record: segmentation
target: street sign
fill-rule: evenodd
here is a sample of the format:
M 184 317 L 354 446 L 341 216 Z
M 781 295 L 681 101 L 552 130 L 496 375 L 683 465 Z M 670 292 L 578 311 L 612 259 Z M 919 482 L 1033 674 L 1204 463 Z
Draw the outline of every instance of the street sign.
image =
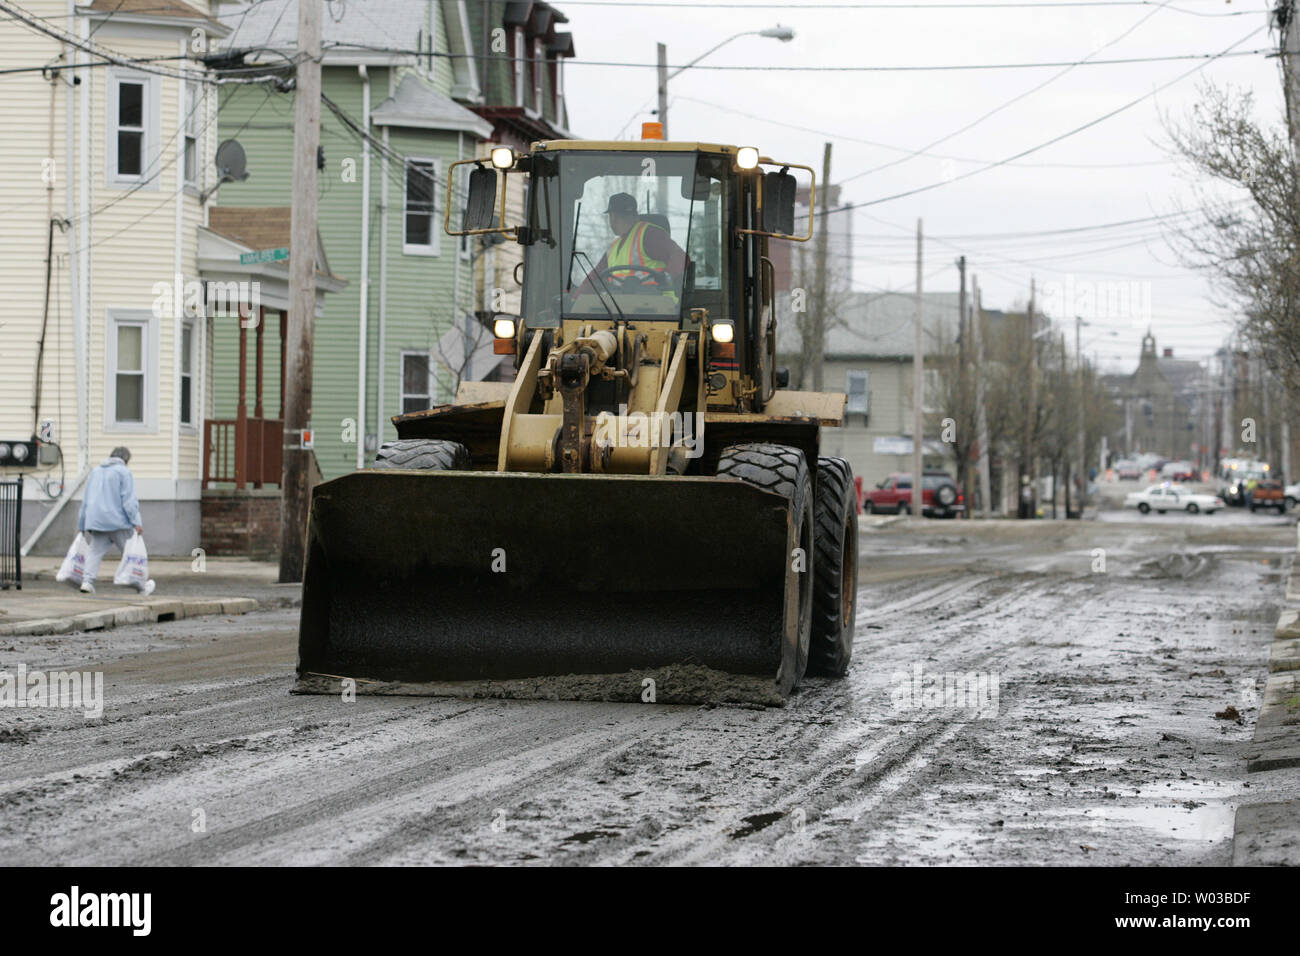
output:
M 286 246 L 273 249 L 261 250 L 240 255 L 240 264 L 246 265 L 283 260 L 289 258 L 289 250 Z

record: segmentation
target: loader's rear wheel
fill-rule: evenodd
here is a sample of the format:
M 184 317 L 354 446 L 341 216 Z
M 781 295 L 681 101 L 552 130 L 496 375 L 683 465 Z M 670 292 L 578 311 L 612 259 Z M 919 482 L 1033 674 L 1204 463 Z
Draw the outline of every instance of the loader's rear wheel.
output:
M 820 457 L 818 461 L 818 479 L 815 497 L 815 577 L 813 595 L 813 620 L 808 673 L 819 676 L 842 677 L 847 673 L 851 657 L 855 628 L 857 572 L 857 531 L 856 496 L 851 465 L 841 458 Z
M 373 469 L 431 470 L 467 470 L 472 466 L 468 449 L 460 443 L 437 439 L 409 439 L 385 443 L 378 451 Z
M 813 609 L 813 586 L 816 568 L 814 508 L 812 483 L 806 457 L 799 449 L 784 445 L 760 443 L 748 443 L 726 447 L 721 454 L 716 471 L 717 476 L 737 478 L 763 490 L 780 493 L 790 500 L 795 540 L 802 552 L 802 562 L 793 554 L 786 558 L 786 594 L 795 596 L 794 606 L 786 609 L 787 619 L 794 613 L 797 638 L 793 663 L 793 680 L 785 674 L 785 660 L 776 680 L 792 689 L 798 685 L 807 670 L 810 650 Z

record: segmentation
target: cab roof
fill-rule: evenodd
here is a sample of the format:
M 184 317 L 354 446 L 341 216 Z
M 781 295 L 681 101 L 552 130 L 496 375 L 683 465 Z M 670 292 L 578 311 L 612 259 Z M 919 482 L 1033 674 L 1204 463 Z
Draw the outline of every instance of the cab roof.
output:
M 667 152 L 701 152 L 721 155 L 734 156 L 740 147 L 732 145 L 682 141 L 642 140 L 593 141 L 589 140 L 547 140 L 534 142 L 531 148 L 536 151 L 570 151 L 589 150 L 635 152 L 660 151 Z

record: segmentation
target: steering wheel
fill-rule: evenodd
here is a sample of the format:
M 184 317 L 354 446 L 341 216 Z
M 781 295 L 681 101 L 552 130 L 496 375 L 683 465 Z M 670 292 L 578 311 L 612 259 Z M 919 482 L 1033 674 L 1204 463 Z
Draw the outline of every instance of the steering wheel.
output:
M 667 290 L 672 290 L 672 284 L 667 272 L 646 267 L 632 265 L 606 266 L 600 273 L 601 278 L 610 282 L 621 291 L 630 291 L 629 287 L 633 285 L 645 285 L 648 279 L 656 287 Z

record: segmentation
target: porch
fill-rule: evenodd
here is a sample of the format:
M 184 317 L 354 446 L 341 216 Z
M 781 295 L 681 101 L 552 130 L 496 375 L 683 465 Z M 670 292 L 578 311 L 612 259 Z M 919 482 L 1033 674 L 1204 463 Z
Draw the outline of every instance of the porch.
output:
M 289 309 L 288 263 L 290 216 L 289 207 L 213 207 L 208 226 L 200 229 L 199 265 L 210 299 L 225 307 L 209 311 L 214 349 L 213 382 L 205 398 L 211 407 L 203 425 L 200 542 L 208 554 L 270 558 L 278 550 L 280 533 L 280 490 L 283 462 L 286 355 Z M 318 235 L 316 254 L 316 320 L 322 319 L 325 294 L 342 291 L 347 281 L 331 273 Z M 237 363 L 231 368 L 232 338 L 237 335 Z

